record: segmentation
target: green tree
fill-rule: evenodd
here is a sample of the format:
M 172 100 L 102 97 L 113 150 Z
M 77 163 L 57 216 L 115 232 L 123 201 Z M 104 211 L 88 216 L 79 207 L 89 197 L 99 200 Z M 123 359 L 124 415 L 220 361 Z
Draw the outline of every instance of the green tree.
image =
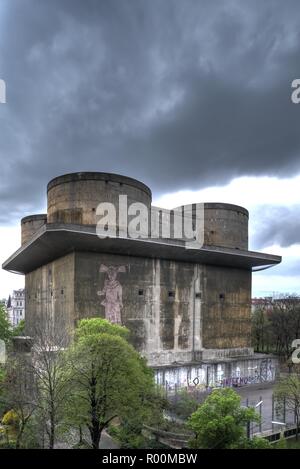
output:
M 297 427 L 296 432 L 296 439 L 298 439 L 299 432 L 300 414 L 300 378 L 297 374 L 293 373 L 286 378 L 281 379 L 275 388 L 274 396 L 275 398 L 281 406 L 285 405 L 287 410 L 294 413 Z
M 0 402 L 8 408 L 12 409 L 15 416 L 16 416 L 15 435 L 15 445 L 16 449 L 20 448 L 24 432 L 37 406 L 34 391 L 34 382 L 33 382 L 31 369 L 27 357 L 20 355 L 15 357 L 11 356 L 7 362 L 5 368 L 5 377 L 2 383 L 2 393 L 0 396 Z
M 271 342 L 271 323 L 268 317 L 268 313 L 267 304 L 266 305 L 255 310 L 252 315 L 252 340 L 254 348 L 258 352 L 262 352 L 269 351 L 270 346 Z
M 272 449 L 272 446 L 268 440 L 264 438 L 254 436 L 254 437 L 250 439 L 248 438 L 242 438 L 236 445 L 232 445 L 231 448 L 234 449 Z
M 164 396 L 163 390 L 157 389 L 155 393 L 153 391 L 148 393 L 145 400 L 145 404 L 135 411 L 136 412 L 127 413 L 119 418 L 120 424 L 114 427 L 110 425 L 110 431 L 112 430 L 121 446 L 121 448 L 143 448 L 148 447 L 149 442 L 143 434 L 143 428 L 144 424 L 148 425 L 151 427 L 158 428 L 165 424 L 165 420 L 163 416 L 163 410 L 166 409 L 168 404 Z
M 6 376 L 5 368 L 0 363 L 0 420 L 6 409 L 7 411 L 6 405 L 4 399 L 4 384 Z
M 256 351 L 260 351 L 265 352 L 274 351 L 281 356 L 288 360 L 292 351 L 291 345 L 293 340 L 299 337 L 300 331 L 300 297 L 296 295 L 286 294 L 273 299 L 265 299 L 261 305 L 252 313 L 252 343 Z
M 79 321 L 75 330 L 75 341 L 83 338 L 105 333 L 115 336 L 119 336 L 128 341 L 129 335 L 129 331 L 126 327 L 116 324 L 110 323 L 108 320 L 99 318 L 92 318 L 90 319 L 83 319 Z
M 45 312 L 43 315 L 43 320 L 37 323 L 33 330 L 33 341 L 31 367 L 32 376 L 35 384 L 35 387 L 39 424 L 43 434 L 43 441 L 45 433 L 47 436 L 47 441 L 49 449 L 53 449 L 57 438 L 59 427 L 63 425 L 64 411 L 69 392 L 68 370 L 68 365 L 64 351 L 68 345 L 69 333 L 65 326 L 63 314 L 53 320 L 51 313 Z
M 178 393 L 174 400 L 169 406 L 171 412 L 173 412 L 181 418 L 186 419 L 191 416 L 191 414 L 197 410 L 199 404 L 193 395 L 185 389 L 181 389 Z
M 295 295 L 285 295 L 274 300 L 271 305 L 271 313 L 270 317 L 272 334 L 274 343 L 276 346 L 276 352 L 287 359 L 289 358 L 292 351 L 291 347 L 293 339 L 298 338 L 300 333 L 300 298 Z
M 25 322 L 24 318 L 23 320 L 20 321 L 17 326 L 14 327 L 12 331 L 12 334 L 14 337 L 21 336 L 24 334 Z
M 147 368 L 144 360 L 125 339 L 129 333 L 126 328 L 111 324 L 107 321 L 102 319 L 81 320 L 76 330 L 74 343 L 67 352 L 69 367 L 68 371 L 72 385 L 71 400 L 67 408 L 76 409 L 76 425 L 80 424 L 87 426 L 91 439 L 93 448 L 98 449 L 103 429 L 107 427 L 112 420 L 117 417 L 121 420 L 134 421 L 138 415 L 141 422 L 146 418 L 151 408 L 151 402 L 155 389 L 152 371 Z M 72 415 L 68 418 L 72 420 Z
M 12 335 L 12 328 L 8 319 L 6 309 L 5 311 L 5 306 L 2 304 L 0 304 L 0 339 L 5 341 L 7 343 L 10 339 Z
M 246 426 L 253 422 L 259 422 L 259 416 L 252 407 L 241 407 L 241 398 L 235 391 L 229 388 L 218 389 L 213 391 L 191 416 L 188 421 L 188 427 L 195 433 L 195 437 L 190 441 L 191 448 L 227 448 L 236 447 L 244 441 L 246 432 Z

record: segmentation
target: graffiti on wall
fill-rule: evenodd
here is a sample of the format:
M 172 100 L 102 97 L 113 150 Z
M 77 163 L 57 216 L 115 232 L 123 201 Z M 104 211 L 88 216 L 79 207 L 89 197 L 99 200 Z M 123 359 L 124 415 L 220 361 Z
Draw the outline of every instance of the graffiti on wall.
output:
M 264 359 L 260 361 L 259 366 L 249 367 L 247 375 L 242 375 L 239 366 L 235 369 L 230 377 L 222 377 L 221 379 L 217 379 L 215 383 L 216 386 L 226 387 L 229 386 L 236 387 L 243 386 L 249 384 L 253 384 L 273 381 L 275 378 L 275 368 L 272 363 L 272 359 Z
M 164 385 L 168 391 L 174 390 L 178 387 L 183 387 L 188 389 L 195 388 L 200 389 L 206 389 L 217 387 L 238 387 L 257 383 L 270 382 L 275 380 L 276 370 L 276 366 L 272 359 L 260 359 L 248 367 L 249 363 L 233 365 L 231 372 L 226 375 L 224 364 L 218 364 L 215 366 L 206 366 L 194 368 L 187 367 L 180 369 L 175 369 L 167 371 L 156 371 L 156 379 L 158 383 Z
M 117 278 L 118 273 L 122 272 L 126 272 L 126 266 L 107 266 L 101 263 L 99 271 L 106 274 L 103 289 L 97 292 L 97 296 L 104 296 L 104 300 L 100 303 L 105 307 L 105 318 L 111 322 L 118 324 L 122 324 L 121 316 L 121 312 L 123 307 L 122 294 L 122 286 Z
M 275 379 L 274 371 L 274 367 L 272 367 L 272 360 L 270 359 L 263 359 L 260 364 L 260 373 L 261 381 L 270 381 L 274 379 Z
M 241 369 L 237 366 L 232 372 L 231 376 L 223 376 L 224 374 L 223 370 L 221 369 L 221 365 L 218 365 L 216 376 L 213 376 L 210 384 L 220 387 L 237 387 L 246 385 L 273 381 L 275 378 L 275 367 L 273 364 L 271 359 L 261 359 L 259 365 L 260 366 L 248 367 L 247 373 L 242 374 Z

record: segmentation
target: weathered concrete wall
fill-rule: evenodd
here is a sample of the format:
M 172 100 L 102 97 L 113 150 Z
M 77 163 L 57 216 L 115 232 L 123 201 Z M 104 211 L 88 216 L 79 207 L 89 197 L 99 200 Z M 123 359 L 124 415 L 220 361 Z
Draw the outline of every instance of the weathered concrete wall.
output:
M 251 272 L 247 270 L 212 266 L 203 266 L 202 273 L 203 296 L 202 303 L 202 315 L 203 347 L 209 349 L 251 347 Z
M 231 248 L 248 249 L 248 211 L 242 207 L 236 206 L 236 205 L 216 203 L 204 203 L 205 210 L 204 237 L 204 244 Z
M 65 223 L 95 225 L 99 219 L 96 215 L 96 211 L 97 207 L 100 203 L 107 202 L 113 203 L 116 208 L 118 214 L 119 200 L 119 195 L 127 195 L 128 205 L 134 202 L 142 202 L 149 208 L 151 204 L 151 192 L 149 188 L 142 183 L 133 179 L 122 176 L 100 173 L 74 173 L 56 178 L 49 182 L 48 187 L 48 223 Z
M 72 330 L 74 327 L 74 275 L 75 255 L 72 253 L 39 268 L 25 276 L 25 285 L 26 295 L 25 299 L 26 307 L 26 334 L 30 336 L 33 335 L 37 325 L 41 326 L 46 319 L 53 318 L 54 323 L 64 326 L 66 330 Z
M 236 205 L 220 203 L 203 203 L 204 209 L 198 212 L 199 220 L 199 227 L 204 230 L 203 236 L 198 236 L 199 239 L 203 239 L 204 244 L 210 246 L 222 247 L 245 250 L 248 250 L 248 220 L 249 216 L 248 211 L 244 208 Z M 185 214 L 191 217 L 195 220 L 195 215 L 190 205 L 184 207 Z
M 109 314 L 115 310 L 121 323 L 131 329 L 133 345 L 148 358 L 150 364 L 169 364 L 178 361 L 186 362 L 201 359 L 203 347 L 216 349 L 231 348 L 242 350 L 241 354 L 248 354 L 250 343 L 250 301 L 251 273 L 228 268 L 220 268 L 162 260 L 92 253 L 76 252 L 75 257 L 75 321 L 83 317 L 97 316 L 110 318 Z M 107 269 L 113 267 L 123 270 L 109 283 Z M 223 292 L 227 292 L 224 300 L 219 297 Z M 238 288 L 234 282 L 239 282 Z
M 129 328 L 133 345 L 148 358 L 150 365 L 163 365 L 178 362 L 189 362 L 206 358 L 217 358 L 220 352 L 224 357 L 224 349 L 232 349 L 232 355 L 251 355 L 250 342 L 250 302 L 251 272 L 242 270 L 155 259 L 85 252 L 75 252 L 40 268 L 26 276 L 26 293 L 27 331 L 29 335 L 36 321 L 41 320 L 43 315 L 50 312 L 56 317 L 64 316 L 67 327 L 73 327 L 79 319 L 86 317 L 105 317 L 113 322 L 118 322 Z
M 37 215 L 32 215 L 25 217 L 21 220 L 21 243 L 22 245 L 29 241 L 35 233 L 36 232 L 47 222 L 47 214 L 39 214 Z
M 119 308 L 122 323 L 130 329 L 134 346 L 141 352 L 146 355 L 151 363 L 171 363 L 176 360 L 190 360 L 193 343 L 193 313 L 194 279 L 196 266 L 184 263 L 180 264 L 174 262 L 151 259 L 88 253 L 76 253 L 75 296 L 75 319 L 94 316 L 106 317 L 110 312 L 108 303 L 114 300 L 112 291 L 108 290 L 107 294 L 99 296 L 97 292 L 105 291 L 105 283 L 108 279 L 107 274 L 102 266 L 110 266 L 123 267 L 123 272 L 118 273 L 116 283 L 111 285 L 116 289 L 122 287 L 121 299 L 116 297 L 116 304 L 111 303 L 111 310 Z M 196 346 L 199 351 L 201 346 L 200 333 L 200 321 L 198 317 L 198 326 Z
M 157 383 L 165 387 L 169 391 L 175 390 L 175 387 L 190 387 L 198 386 L 203 387 L 210 386 L 214 387 L 239 386 L 274 381 L 278 370 L 278 362 L 277 358 L 266 356 L 260 356 L 257 354 L 251 358 L 245 359 L 234 359 L 226 361 L 203 363 L 198 365 L 192 364 L 188 364 L 179 366 L 155 368 L 155 378 Z

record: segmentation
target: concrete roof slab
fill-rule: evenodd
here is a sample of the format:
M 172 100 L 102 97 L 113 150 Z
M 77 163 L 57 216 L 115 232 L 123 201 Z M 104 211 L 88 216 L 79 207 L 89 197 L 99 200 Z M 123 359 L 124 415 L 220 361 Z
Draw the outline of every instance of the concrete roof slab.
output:
M 211 246 L 204 246 L 200 249 L 188 249 L 184 241 L 161 239 L 156 240 L 150 239 L 114 238 L 98 238 L 95 226 L 56 224 L 45 224 L 34 236 L 3 263 L 3 269 L 20 274 L 25 274 L 34 270 L 39 267 L 67 254 L 76 251 L 83 251 L 153 258 L 169 259 L 179 261 L 233 267 L 251 270 L 256 268 L 275 265 L 281 262 L 281 257 L 257 252 Z

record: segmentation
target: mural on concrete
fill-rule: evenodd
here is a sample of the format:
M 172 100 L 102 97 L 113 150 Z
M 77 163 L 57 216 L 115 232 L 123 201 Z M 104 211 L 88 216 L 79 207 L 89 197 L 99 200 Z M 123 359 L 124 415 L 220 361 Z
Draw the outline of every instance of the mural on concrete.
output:
M 272 363 L 271 359 L 263 359 L 260 364 L 260 373 L 261 381 L 265 381 L 267 382 L 275 379 L 275 370 L 273 366 L 272 368 Z
M 101 303 L 105 308 L 105 315 L 106 319 L 113 323 L 122 324 L 121 317 L 121 311 L 123 307 L 122 296 L 122 287 L 120 283 L 117 278 L 118 272 L 126 272 L 126 266 L 107 266 L 101 263 L 99 271 L 106 273 L 106 277 L 103 289 L 97 292 L 97 296 L 104 296 L 105 298 Z

